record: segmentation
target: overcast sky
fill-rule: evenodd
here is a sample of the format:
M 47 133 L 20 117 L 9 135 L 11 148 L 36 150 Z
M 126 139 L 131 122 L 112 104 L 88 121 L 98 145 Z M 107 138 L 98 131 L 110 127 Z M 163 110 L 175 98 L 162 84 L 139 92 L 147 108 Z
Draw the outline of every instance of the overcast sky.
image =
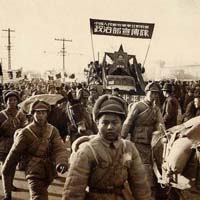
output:
M 16 32 L 11 33 L 12 51 L 12 68 L 16 68 L 23 67 L 24 70 L 34 69 L 40 71 L 54 68 L 58 70 L 62 69 L 62 58 L 59 52 L 62 46 L 62 42 L 55 41 L 54 38 L 61 38 L 70 39 L 73 41 L 66 43 L 67 56 L 66 57 L 66 70 L 69 72 L 81 72 L 92 59 L 91 37 L 90 35 L 89 18 L 136 22 L 155 23 L 154 31 L 149 53 L 145 65 L 148 70 L 152 70 L 160 60 L 164 60 L 167 65 L 175 65 L 200 64 L 200 27 L 199 23 L 200 19 L 200 0 L 115 0 L 56 0 L 0 0 L 0 57 L 3 62 L 3 67 L 7 69 L 7 50 L 5 46 L 7 45 L 7 32 L 1 30 L 10 28 Z M 125 50 L 130 54 L 135 54 L 139 62 L 143 62 L 149 42 L 149 40 L 107 36 L 94 36 L 93 37 L 96 58 L 99 51 L 101 58 L 104 51 L 117 51 L 121 43 Z

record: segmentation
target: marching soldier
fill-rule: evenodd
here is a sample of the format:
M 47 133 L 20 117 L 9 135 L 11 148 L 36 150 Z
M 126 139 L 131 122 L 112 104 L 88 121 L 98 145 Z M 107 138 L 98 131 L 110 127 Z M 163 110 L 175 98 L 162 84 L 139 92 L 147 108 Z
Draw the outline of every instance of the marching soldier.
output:
M 98 135 L 90 136 L 87 141 L 81 142 L 86 136 L 78 139 L 74 144 L 76 149 L 78 148 L 77 152 L 72 154 L 71 163 L 64 187 L 63 200 L 116 200 L 132 200 L 134 195 L 134 200 L 150 200 L 150 188 L 147 182 L 145 170 L 138 152 L 135 147 L 135 145 L 127 140 L 121 139 L 120 135 L 123 122 L 126 116 L 127 106 L 121 98 L 110 95 L 103 95 L 96 101 L 93 111 L 93 116 L 98 128 Z M 88 188 L 86 193 L 87 186 Z
M 131 136 L 131 141 L 135 143 L 136 147 L 139 152 L 145 167 L 148 176 L 148 180 L 152 190 L 152 198 L 155 199 L 155 190 L 156 184 L 152 165 L 151 144 L 152 133 L 157 130 L 159 130 L 159 125 L 164 123 L 163 122 L 160 110 L 158 106 L 156 106 L 155 101 L 160 91 L 160 90 L 157 84 L 153 82 L 150 82 L 145 88 L 146 95 L 144 100 L 143 100 L 132 105 L 125 121 L 122 128 L 122 137 L 126 138 L 130 132 Z
M 25 126 L 26 122 L 26 117 L 22 112 L 18 110 L 17 104 L 19 103 L 19 94 L 15 91 L 6 91 L 3 96 L 6 107 L 5 109 L 0 112 L 0 162 L 3 164 L 12 146 L 14 138 L 14 134 L 16 130 Z M 10 172 L 11 176 L 14 177 L 15 172 L 15 168 L 14 170 Z M 15 191 L 18 189 L 16 187 L 12 186 L 12 190 Z
M 86 88 L 85 89 L 81 83 L 78 83 L 77 88 L 77 90 L 74 90 L 76 93 L 73 92 L 73 89 L 75 89 L 72 85 L 72 87 L 68 94 L 69 97 L 70 93 L 73 94 L 70 96 L 72 96 L 74 100 L 76 100 L 82 104 L 85 106 L 83 107 L 87 107 L 88 99 L 89 95 L 90 95 L 88 90 Z
M 173 89 L 172 84 L 166 82 L 162 89 L 163 93 L 164 97 L 165 95 L 165 100 L 162 109 L 162 114 L 166 129 L 170 128 L 176 125 L 177 125 L 178 107 L 179 105 L 178 101 L 174 95 L 173 97 Z
M 14 168 L 19 160 L 19 159 L 22 154 L 26 162 L 25 169 L 25 175 L 29 185 L 30 196 L 32 200 L 48 200 L 48 187 L 53 180 L 56 170 L 61 173 L 64 173 L 67 169 L 67 154 L 66 149 L 58 132 L 58 130 L 47 122 L 47 115 L 51 106 L 45 102 L 37 100 L 32 105 L 30 110 L 33 117 L 33 122 L 24 128 L 16 132 L 15 135 L 14 143 L 7 157 L 2 169 L 2 173 L 3 187 L 6 200 L 11 200 L 11 185 L 13 177 L 10 175 L 10 171 Z

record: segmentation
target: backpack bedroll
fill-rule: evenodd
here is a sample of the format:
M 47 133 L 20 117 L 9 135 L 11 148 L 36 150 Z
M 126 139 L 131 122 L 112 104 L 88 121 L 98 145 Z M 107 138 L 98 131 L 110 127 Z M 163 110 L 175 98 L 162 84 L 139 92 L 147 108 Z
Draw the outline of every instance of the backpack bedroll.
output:
M 154 171 L 159 183 L 170 186 L 180 189 L 186 189 L 191 188 L 190 182 L 189 178 L 184 176 L 184 170 L 187 165 L 188 161 L 190 158 L 193 150 L 194 144 L 199 143 L 200 141 L 200 117 L 196 117 L 180 125 L 171 128 L 167 130 L 158 131 L 153 133 L 152 142 L 153 165 Z

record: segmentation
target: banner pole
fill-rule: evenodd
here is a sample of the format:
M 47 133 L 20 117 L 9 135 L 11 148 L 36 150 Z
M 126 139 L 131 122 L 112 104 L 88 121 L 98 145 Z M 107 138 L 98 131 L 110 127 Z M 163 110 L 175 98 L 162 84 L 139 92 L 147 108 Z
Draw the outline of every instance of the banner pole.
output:
M 91 23 L 90 26 L 90 30 L 91 40 L 92 48 L 93 58 L 94 63 L 95 61 L 95 57 L 94 46 L 92 34 Z
M 92 46 L 93 58 L 93 59 L 95 63 L 95 58 L 94 45 L 93 41 L 92 32 L 91 33 L 91 40 Z
M 143 65 L 142 66 L 144 67 L 148 53 L 149 51 L 152 38 L 151 38 L 149 43 L 145 57 L 144 62 L 143 60 Z

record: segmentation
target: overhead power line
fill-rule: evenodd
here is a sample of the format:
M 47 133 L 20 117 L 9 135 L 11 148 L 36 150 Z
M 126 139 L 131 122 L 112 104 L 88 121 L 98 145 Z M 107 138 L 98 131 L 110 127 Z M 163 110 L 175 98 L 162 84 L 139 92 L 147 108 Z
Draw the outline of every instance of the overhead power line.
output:
M 8 53 L 8 70 L 11 70 L 11 45 L 10 34 L 11 32 L 15 32 L 15 31 L 10 29 L 9 27 L 8 29 L 4 29 L 1 31 L 5 31 L 8 32 L 8 47 L 7 45 Z
M 62 50 L 61 51 L 63 58 L 63 71 L 65 71 L 65 57 L 66 53 L 65 48 L 65 42 L 72 42 L 72 40 L 66 40 L 65 38 L 61 39 L 59 39 L 55 38 L 56 41 L 60 41 L 63 42 Z

